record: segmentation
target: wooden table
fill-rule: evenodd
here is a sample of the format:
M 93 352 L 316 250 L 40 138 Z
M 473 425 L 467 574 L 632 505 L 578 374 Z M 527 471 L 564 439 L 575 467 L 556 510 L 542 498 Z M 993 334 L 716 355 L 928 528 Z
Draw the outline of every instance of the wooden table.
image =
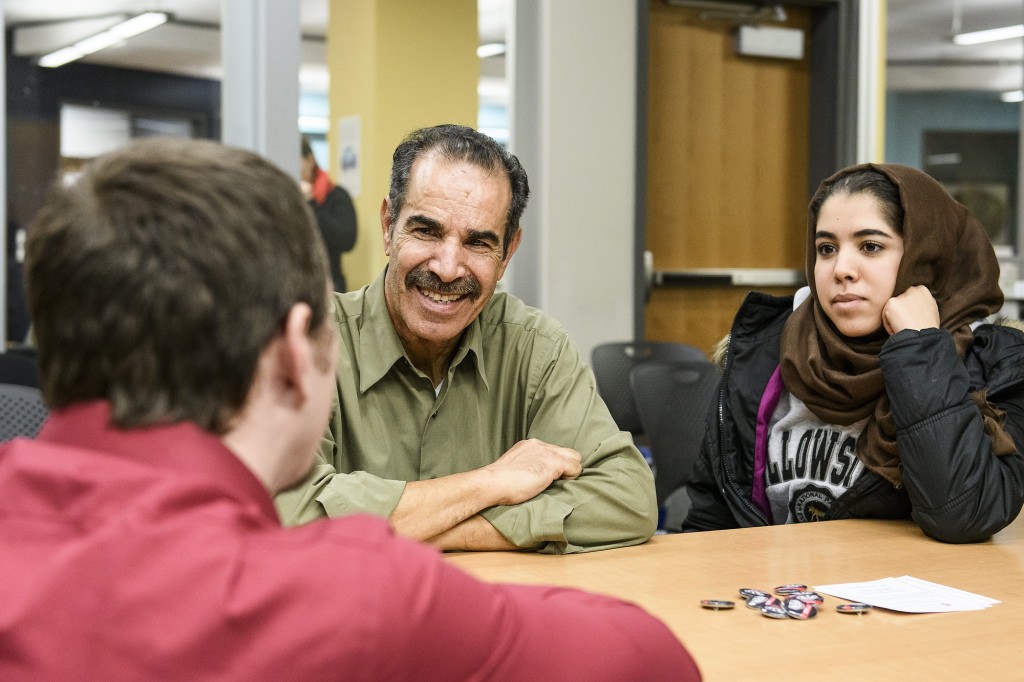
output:
M 983 544 L 949 545 L 927 538 L 912 522 L 855 520 L 660 536 L 641 546 L 577 555 L 557 556 L 504 552 L 447 554 L 448 561 L 488 581 L 555 584 L 611 594 L 639 604 L 666 622 L 692 653 L 707 680 L 857 680 L 864 682 L 891 680 L 1024 680 L 1024 664 L 1019 653 L 1024 649 L 1024 518 Z M 810 620 L 773 620 L 746 606 L 736 590 L 745 586 L 769 591 L 780 584 L 799 582 L 810 586 L 871 580 L 908 575 L 994 598 L 1003 602 L 983 611 L 930 614 L 906 614 L 877 609 L 863 616 L 840 614 L 833 607 L 843 601 L 828 596 L 818 616 Z M 700 599 L 723 598 L 737 602 L 734 610 L 712 611 L 700 608 Z

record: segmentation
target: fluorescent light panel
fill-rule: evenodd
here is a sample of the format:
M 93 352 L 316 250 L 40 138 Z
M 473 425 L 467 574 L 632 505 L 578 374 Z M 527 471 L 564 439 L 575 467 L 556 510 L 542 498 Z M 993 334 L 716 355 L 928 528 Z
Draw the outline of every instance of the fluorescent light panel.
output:
M 326 134 L 329 130 L 330 126 L 328 117 L 324 116 L 299 115 L 298 120 L 298 126 L 300 131 L 306 132 Z
M 958 34 L 953 36 L 953 42 L 958 45 L 974 45 L 1002 40 L 1024 37 L 1024 24 L 1008 26 L 978 31 Z
M 488 43 L 478 46 L 477 51 L 478 58 L 485 58 L 499 56 L 505 54 L 506 50 L 506 47 L 504 43 Z
M 155 28 L 168 21 L 170 15 L 165 12 L 145 12 L 115 25 L 103 32 L 90 36 L 71 45 L 42 56 L 39 61 L 40 66 L 53 68 L 76 60 L 88 55 L 110 47 L 130 38 Z

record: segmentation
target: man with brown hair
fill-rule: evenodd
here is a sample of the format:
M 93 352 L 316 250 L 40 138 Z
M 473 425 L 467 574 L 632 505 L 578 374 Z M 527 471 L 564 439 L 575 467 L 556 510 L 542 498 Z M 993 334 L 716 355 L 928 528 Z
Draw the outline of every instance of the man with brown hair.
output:
M 328 270 L 311 214 L 292 178 L 254 154 L 209 142 L 155 139 L 133 144 L 95 161 L 72 186 L 57 189 L 29 230 L 27 252 L 29 297 L 50 417 L 36 441 L 16 440 L 0 447 L 0 679 L 358 680 L 685 679 L 699 676 L 689 655 L 665 626 L 637 607 L 613 599 L 564 589 L 483 584 L 443 561 L 434 549 L 395 536 L 384 521 L 363 515 L 283 530 L 270 496 L 305 476 L 331 407 L 339 342 L 328 317 Z

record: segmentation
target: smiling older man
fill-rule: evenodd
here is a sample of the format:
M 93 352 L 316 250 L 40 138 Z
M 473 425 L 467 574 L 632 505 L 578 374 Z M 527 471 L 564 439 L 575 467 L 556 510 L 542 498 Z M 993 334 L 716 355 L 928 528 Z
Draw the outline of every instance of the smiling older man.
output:
M 319 453 L 318 464 L 305 484 L 277 496 L 278 507 L 287 523 L 362 512 L 388 517 L 399 533 L 451 550 L 529 549 L 560 554 L 642 543 L 655 531 L 657 516 L 652 473 L 626 433 L 619 431 L 597 392 L 594 377 L 565 331 L 554 319 L 495 288 L 523 237 L 519 222 L 529 195 L 527 175 L 517 159 L 488 137 L 463 126 L 444 125 L 414 131 L 395 150 L 389 195 L 380 207 L 383 243 L 390 262 L 382 275 L 366 288 L 334 297 L 334 316 L 342 338 L 337 380 L 337 404 Z

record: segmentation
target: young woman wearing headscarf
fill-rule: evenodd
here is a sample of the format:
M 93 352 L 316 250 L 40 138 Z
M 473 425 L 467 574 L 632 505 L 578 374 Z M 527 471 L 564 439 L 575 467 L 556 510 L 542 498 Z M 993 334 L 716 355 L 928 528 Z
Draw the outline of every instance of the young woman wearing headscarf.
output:
M 689 492 L 693 503 L 683 529 L 689 531 L 848 518 L 912 518 L 928 536 L 947 542 L 981 542 L 1014 521 L 1024 500 L 1024 333 L 1010 326 L 984 322 L 1002 306 L 997 257 L 981 224 L 926 173 L 904 166 L 865 164 L 842 170 L 821 183 L 809 206 L 806 273 L 809 286 L 789 298 L 750 293 L 736 316 L 725 355 L 723 378 Z

